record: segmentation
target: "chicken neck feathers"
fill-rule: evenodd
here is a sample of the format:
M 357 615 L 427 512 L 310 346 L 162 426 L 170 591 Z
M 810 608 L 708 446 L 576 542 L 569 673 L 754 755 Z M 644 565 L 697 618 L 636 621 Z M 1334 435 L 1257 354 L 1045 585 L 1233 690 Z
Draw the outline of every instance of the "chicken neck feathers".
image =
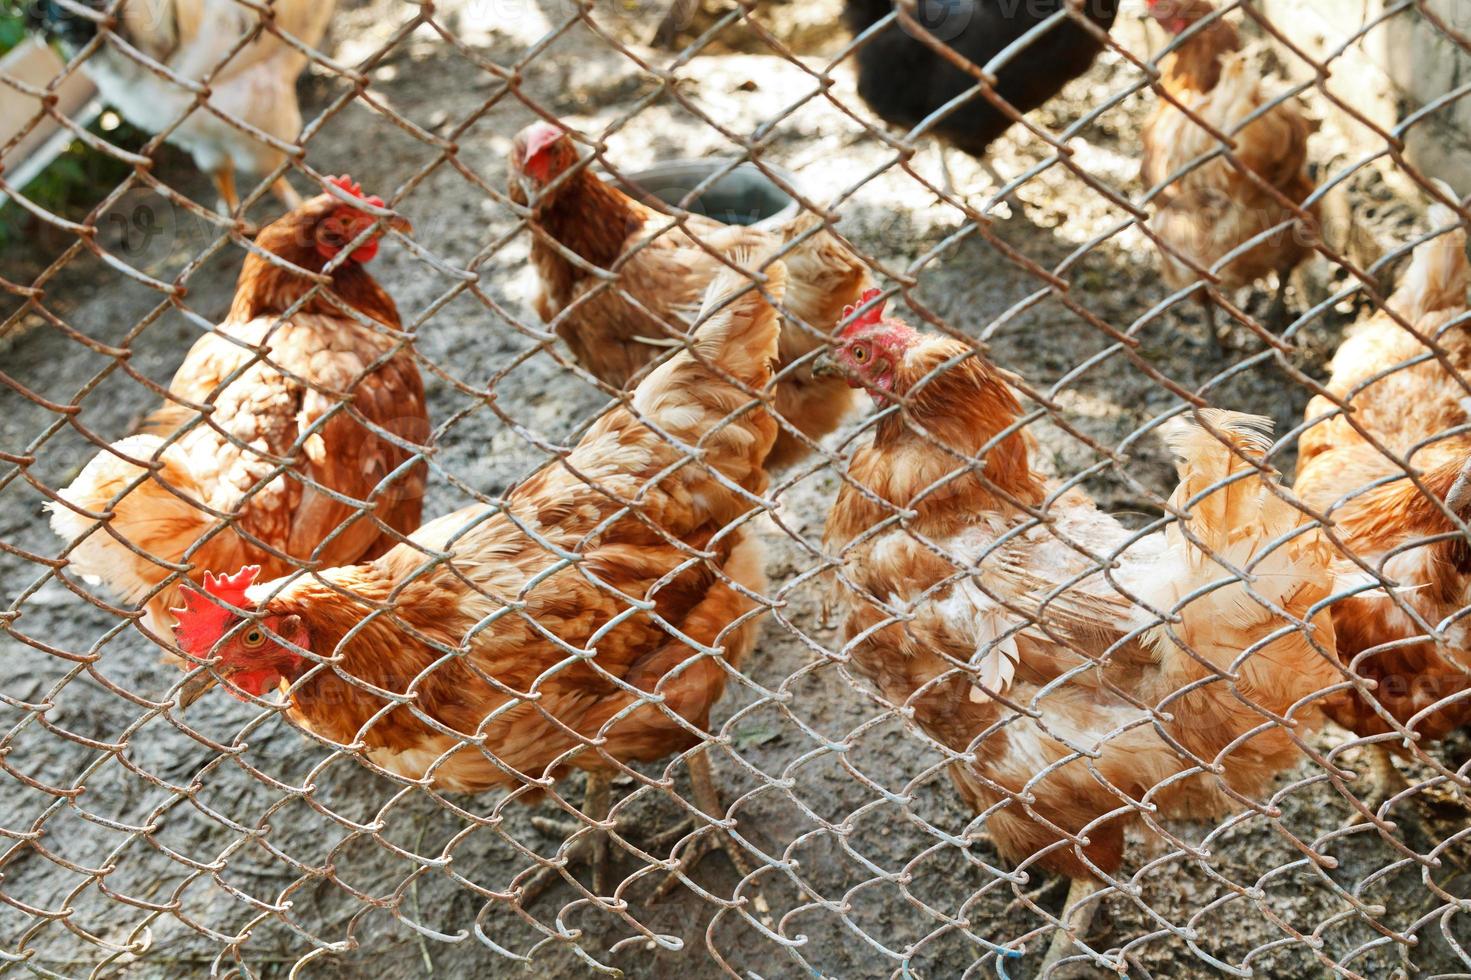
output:
M 781 374 L 775 393 L 776 410 L 792 431 L 782 430 L 768 465 L 784 465 L 808 452 L 804 439 L 818 439 L 835 429 L 852 410 L 855 396 L 839 378 L 815 378 L 803 358 L 825 343 L 845 307 L 857 302 L 869 280 L 866 266 L 835 236 L 820 228 L 821 218 L 807 213 L 773 230 L 726 224 L 696 215 L 671 228 L 672 218 L 641 204 L 584 168 L 544 195 L 533 218 L 532 258 L 540 279 L 536 308 L 571 350 L 577 362 L 606 384 L 622 388 L 638 378 L 691 327 L 691 315 L 710 282 L 739 254 L 779 255 L 788 270 L 779 354 Z M 617 282 L 608 282 L 578 263 L 617 272 Z

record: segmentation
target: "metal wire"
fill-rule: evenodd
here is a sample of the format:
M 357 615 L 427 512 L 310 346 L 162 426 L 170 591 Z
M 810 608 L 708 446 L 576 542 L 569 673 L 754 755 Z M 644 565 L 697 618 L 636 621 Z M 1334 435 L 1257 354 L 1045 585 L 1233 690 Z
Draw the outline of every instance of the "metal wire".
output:
M 319 44 L 282 28 L 283 1 L 210 0 L 206 18 L 247 10 L 251 27 L 213 43 L 210 65 L 151 56 L 115 3 L 54 5 L 98 27 L 48 85 L 0 72 L 0 84 L 36 105 L 0 153 L 0 190 L 33 234 L 2 245 L 0 567 L 4 574 L 0 854 L 0 975 L 461 975 L 516 963 L 552 975 L 1035 976 L 1054 933 L 1071 932 L 1070 960 L 1136 976 L 1471 974 L 1468 740 L 1451 719 L 1471 712 L 1464 569 L 1437 569 L 1448 595 L 1405 580 L 1433 544 L 1463 550 L 1471 530 L 1434 469 L 1466 449 L 1465 304 L 1429 328 L 1390 297 L 1409 256 L 1465 229 L 1471 210 L 1406 155 L 1414 130 L 1446 120 L 1471 87 L 1453 88 L 1384 125 L 1334 84 L 1335 67 L 1412 21 L 1462 57 L 1471 43 L 1431 0 L 1402 0 L 1313 43 L 1260 0 L 1233 0 L 1164 43 L 1126 3 L 1110 33 L 1075 2 L 1023 4 L 1031 26 L 984 56 L 908 0 L 848 39 L 832 2 L 804 35 L 802 5 L 774 0 L 676 8 L 677 52 L 646 45 L 665 10 L 581 1 L 343 6 Z M 582 158 L 545 195 L 593 170 L 619 181 L 668 156 L 710 156 L 715 164 L 681 193 L 686 207 L 744 163 L 816 222 L 779 249 L 787 261 L 822 237 L 870 276 L 893 313 L 955 344 L 903 392 L 880 392 L 835 433 L 812 440 L 799 417 L 776 421 L 808 453 L 752 483 L 710 464 L 713 441 L 775 408 L 777 393 L 842 341 L 701 218 L 669 205 L 609 264 L 557 239 L 507 183 L 511 133 L 537 118 L 571 129 Z M 405 214 L 416 231 L 391 231 L 371 272 L 400 305 L 401 325 L 352 309 L 331 290 L 339 255 L 257 335 L 221 325 L 244 256 L 291 271 L 167 144 L 204 120 L 282 154 L 241 199 L 251 217 L 275 218 L 277 178 L 315 189 L 346 168 L 386 201 L 350 248 Z M 215 568 L 200 564 L 230 542 L 245 542 L 278 580 L 252 601 L 312 593 L 354 612 L 338 641 L 317 645 L 234 602 L 226 644 L 257 628 L 303 660 L 287 691 L 180 702 L 222 667 L 180 647 L 148 610 Z M 740 380 L 628 278 L 676 238 L 716 269 L 737 269 L 810 345 L 765 385 Z M 661 324 L 662 364 L 696 362 L 735 393 L 693 436 L 560 344 L 568 323 L 615 308 Z M 187 95 L 179 113 L 129 147 L 58 112 L 56 90 L 109 60 Z M 354 523 L 320 527 L 304 549 L 252 521 L 290 485 L 370 522 L 401 562 L 392 588 L 376 592 L 332 571 Z M 5 178 L 24 137 L 54 126 L 127 171 L 83 216 Z M 904 130 L 885 123 L 854 89 L 859 56 L 900 34 L 961 81 Z M 285 139 L 221 107 L 237 59 L 269 42 L 306 59 L 305 126 Z M 1226 121 L 1176 85 L 1169 60 L 1228 23 L 1243 34 L 1261 98 Z M 1017 169 L 981 194 L 940 179 L 927 154 L 975 106 L 990 106 L 1013 125 L 995 153 Z M 272 346 L 304 316 L 342 316 L 377 345 L 343 385 L 300 375 Z M 1006 81 L 1064 24 L 1100 44 L 1100 61 L 1049 107 L 1028 113 Z M 264 373 L 327 406 L 276 449 L 231 429 L 227 405 Z M 1208 179 L 1236 186 L 1249 231 L 1217 249 L 1178 237 L 1158 216 Z M 934 402 L 978 362 L 996 365 L 1019 410 L 962 445 Z M 153 554 L 115 519 L 123 498 L 148 485 L 208 520 L 182 554 Z M 1245 553 L 1217 551 L 1193 515 L 1229 493 L 1257 493 L 1295 521 Z M 1309 192 L 1293 197 L 1262 170 L 1252 134 L 1301 110 L 1316 118 Z M 329 486 L 300 463 L 347 422 L 398 460 L 368 487 Z M 252 466 L 226 507 L 168 480 L 170 460 L 206 436 Z M 1273 323 L 1262 277 L 1237 284 L 1232 266 L 1287 240 L 1302 245 L 1298 313 Z M 1331 429 L 1370 475 L 1315 495 L 1291 490 L 1298 449 Z M 601 472 L 575 451 L 616 413 L 656 448 L 648 475 Z M 1193 420 L 1231 463 L 1180 498 L 1159 433 Z M 358 399 L 399 359 L 424 377 L 430 422 L 377 416 Z M 669 488 L 697 479 L 735 515 L 682 536 L 651 511 Z M 1373 319 L 1409 346 L 1343 381 L 1328 360 L 1352 322 Z M 533 241 L 580 271 L 587 285 L 546 321 L 531 301 Z M 1408 487 L 1389 525 L 1424 511 L 1436 529 L 1369 549 L 1352 509 Z M 1275 591 L 1281 565 L 1320 541 L 1335 583 L 1305 610 Z M 169 385 L 188 346 L 209 335 L 240 355 L 201 398 Z M 75 570 L 102 541 L 162 570 L 125 596 Z M 596 549 L 613 534 L 669 555 L 645 592 L 628 592 Z M 1242 641 L 1201 650 L 1193 607 L 1229 596 L 1262 622 Z M 136 466 L 101 511 L 78 506 L 61 492 L 99 452 Z M 679 653 L 647 683 L 607 659 L 634 623 Z M 360 676 L 347 658 L 383 634 L 423 652 L 408 677 Z M 1198 582 L 1153 581 L 1129 571 L 1165 535 L 1198 553 Z M 1138 179 L 1143 121 L 1158 109 L 1184 133 L 1161 181 Z M 706 632 L 668 605 L 691 576 L 730 597 L 731 614 Z M 535 614 L 548 594 L 567 589 L 615 611 L 575 635 Z M 1289 643 L 1312 649 L 1328 679 L 1308 689 L 1278 668 L 1276 691 L 1251 687 Z M 510 591 L 492 574 L 504 551 L 468 559 L 496 527 L 535 557 Z M 1236 789 L 1242 754 L 1277 739 L 1284 759 L 1261 794 Z M 437 582 L 473 606 L 472 626 L 451 636 L 420 606 Z M 420 534 L 383 516 L 425 471 L 424 520 L 471 508 Z M 350 722 L 316 731 L 290 706 L 330 682 Z M 1264 453 L 1232 441 L 1213 407 L 1272 416 Z M 1082 928 L 1062 905 L 1061 868 L 1101 887 L 1086 902 L 1108 913 Z M 1129 659 L 1145 648 L 1193 667 L 1190 681 L 1163 691 Z M 185 418 L 145 452 L 116 444 L 159 404 Z M 866 454 L 898 442 L 892 471 L 916 481 L 902 500 L 870 481 Z M 1383 252 L 1364 255 L 1325 229 L 1338 198 Z M 588 729 L 559 697 L 571 677 L 614 711 Z M 1035 496 L 1011 483 L 995 461 L 1020 444 L 1043 483 Z M 634 723 L 663 732 L 660 750 L 623 758 L 609 748 Z M 428 739 L 413 764 L 374 748 L 410 722 Z M 1403 438 L 1386 432 L 1371 403 L 1391 390 L 1406 400 Z M 1222 313 L 1232 347 L 1216 362 L 1206 350 L 1204 306 Z M 938 533 L 928 517 L 960 496 L 971 531 Z M 1365 606 L 1396 625 L 1388 639 L 1354 645 Z M 456 784 L 466 752 L 497 775 L 482 793 Z M 484 697 L 467 732 L 435 700 Z M 82 519 L 87 530 L 58 541 L 42 506 Z M 1158 771 L 1129 771 L 1126 745 L 1170 756 Z M 1087 521 L 1086 496 L 1123 520 L 1110 538 Z M 693 715 L 677 701 L 690 683 L 724 693 Z M 1107 801 L 1068 818 L 1067 780 Z M 1047 747 L 1015 782 L 998 774 L 1033 742 Z M 1435 667 L 1407 678 L 1374 667 L 1403 654 Z M 516 752 L 517 733 L 554 748 L 533 768 Z M 1388 764 L 1400 775 L 1386 802 L 1364 788 Z M 910 572 L 877 589 L 875 569 L 902 553 Z M 597 881 L 580 862 L 604 843 L 612 875 Z M 760 545 L 764 575 L 740 572 L 734 552 Z M 519 660 L 484 653 L 497 636 L 518 636 Z M 545 514 L 523 503 L 537 486 L 559 487 Z M 874 516 L 851 535 L 830 531 L 849 510 Z M 989 672 L 1011 649 L 1018 681 Z M 131 248 L 133 223 L 165 232 Z M 719 841 L 729 856 L 680 860 Z M 1232 218 L 1200 218 L 1202 239 Z M 1118 834 L 1122 860 L 1099 857 Z

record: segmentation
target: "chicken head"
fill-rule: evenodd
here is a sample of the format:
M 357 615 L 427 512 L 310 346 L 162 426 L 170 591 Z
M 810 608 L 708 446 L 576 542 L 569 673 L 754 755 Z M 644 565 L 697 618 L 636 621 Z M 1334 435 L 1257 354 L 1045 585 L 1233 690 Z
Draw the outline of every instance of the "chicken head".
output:
M 247 592 L 259 572 L 259 566 L 246 566 L 234 575 L 216 575 L 207 572 L 203 578 L 204 593 L 187 586 L 182 591 L 185 605 L 171 610 L 177 621 L 176 639 L 180 647 L 198 660 L 217 658 L 215 672 L 241 692 L 258 697 L 285 680 L 294 679 L 307 665 L 305 658 L 270 637 L 270 633 L 302 648 L 310 639 L 300 615 L 264 616 L 241 627 L 242 618 L 221 603 L 240 609 L 255 608 Z M 180 694 L 180 705 L 186 707 L 212 686 L 215 678 L 207 673 L 186 683 Z

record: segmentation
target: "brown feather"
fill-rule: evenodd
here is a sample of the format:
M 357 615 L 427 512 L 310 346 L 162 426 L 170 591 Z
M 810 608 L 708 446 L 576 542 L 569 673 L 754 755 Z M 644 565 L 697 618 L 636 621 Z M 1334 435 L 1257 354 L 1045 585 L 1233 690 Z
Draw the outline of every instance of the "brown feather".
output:
M 1264 712 L 1294 716 L 1305 727 L 1319 717 L 1309 700 L 1334 682 L 1332 623 L 1325 612 L 1312 617 L 1313 638 L 1291 630 L 1267 644 L 1264 639 L 1288 624 L 1238 584 L 1186 598 L 1229 574 L 1178 532 L 1135 538 L 1079 492 L 1060 494 L 1030 468 L 1030 442 L 1021 431 L 1003 435 L 1022 413 L 1005 375 L 959 341 L 928 337 L 911 344 L 893 389 L 903 406 L 877 426 L 871 443 L 855 453 L 827 526 L 824 548 L 842 562 L 834 588 L 846 615 L 843 634 L 852 665 L 889 703 L 911 709 L 914 726 L 944 749 L 968 757 L 950 766 L 953 780 L 1005 857 L 1016 862 L 1034 855 L 1042 866 L 1077 878 L 1118 868 L 1131 810 L 1106 818 L 1130 799 L 1159 806 L 1159 816 L 1204 816 L 1230 809 L 1232 792 L 1261 794 L 1272 778 L 1301 758 L 1291 732 L 1264 724 Z M 1331 556 L 1316 533 L 1290 535 L 1305 519 L 1273 495 L 1269 482 L 1209 433 L 1185 427 L 1178 508 L 1222 477 L 1244 473 L 1246 479 L 1190 505 L 1190 530 L 1214 552 L 1258 571 L 1256 593 L 1302 619 L 1331 589 Z M 1259 433 L 1250 419 L 1223 413 L 1207 417 L 1248 458 L 1260 455 Z M 1191 756 L 1224 767 L 1220 777 L 1201 772 Z M 1150 609 L 1179 614 L 1170 625 Z M 1074 847 L 1068 835 L 1087 836 L 1087 844 Z M 1173 719 L 1150 717 L 1153 706 Z
M 1306 171 L 1309 136 L 1313 127 L 1291 102 L 1279 103 L 1241 129 L 1240 124 L 1269 101 L 1232 25 L 1219 19 L 1183 41 L 1161 64 L 1161 87 L 1177 101 L 1235 143 L 1231 151 L 1241 164 L 1288 200 L 1300 204 L 1316 190 Z M 1181 257 L 1208 268 L 1246 242 L 1294 217 L 1290 210 L 1225 159 L 1216 158 L 1182 174 L 1158 193 L 1150 227 L 1178 256 L 1162 250 L 1162 271 L 1170 288 L 1179 289 L 1201 278 Z M 1147 187 L 1156 188 L 1189 163 L 1220 148 L 1219 140 L 1168 99 L 1161 98 L 1142 131 L 1142 180 Z M 1291 225 L 1263 239 L 1218 272 L 1227 290 L 1250 285 L 1274 273 L 1284 276 L 1311 254 L 1311 234 Z M 1200 2 L 1185 20 L 1199 19 L 1211 6 Z M 1320 206 L 1316 203 L 1305 210 L 1317 222 Z
M 532 260 L 540 282 L 534 305 L 544 320 L 552 323 L 579 363 L 606 384 L 623 388 L 664 350 L 643 340 L 677 338 L 688 329 L 686 310 L 695 305 L 709 283 L 739 251 L 768 257 L 819 223 L 814 216 L 799 217 L 780 230 L 764 231 L 692 216 L 682 226 L 659 232 L 672 219 L 641 204 L 584 168 L 563 178 L 539 197 L 532 214 Z M 834 237 L 823 231 L 794 245 L 783 257 L 791 283 L 784 305 L 794 318 L 783 327 L 775 407 L 780 417 L 812 441 L 834 430 L 853 409 L 853 394 L 839 378 L 814 377 L 807 365 L 793 364 L 824 344 L 846 306 L 856 302 L 869 281 L 865 265 Z M 802 440 L 784 431 L 779 437 L 769 465 L 780 467 L 806 454 Z M 595 268 L 617 272 L 617 279 L 609 284 L 560 253 L 558 244 Z M 522 183 L 513 176 L 509 194 L 517 203 L 528 204 Z M 560 151 L 576 160 L 569 141 Z
M 423 385 L 411 350 L 397 347 L 398 312 L 392 300 L 358 262 L 346 262 L 301 310 L 280 319 L 315 283 L 253 253 L 244 262 L 230 316 L 191 347 L 170 385 L 171 400 L 148 418 L 140 435 L 119 444 L 132 459 L 145 461 L 162 450 L 167 466 L 113 505 L 112 527 L 144 552 L 178 564 L 188 552 L 195 579 L 205 570 L 259 564 L 268 578 L 283 574 L 299 562 L 347 563 L 378 553 L 397 539 L 324 490 L 365 502 L 376 493 L 369 512 L 395 531 L 405 534 L 418 526 L 427 468 L 421 462 L 381 489 L 379 484 L 409 458 L 410 452 L 373 433 L 373 425 L 417 445 L 428 440 L 429 428 Z M 170 570 L 96 530 L 70 555 L 76 572 L 102 579 L 128 600 L 138 599 L 170 575 Z M 335 198 L 316 198 L 262 231 L 256 245 L 309 271 L 319 271 L 327 259 L 313 247 L 313 224 L 339 206 Z M 61 496 L 84 510 L 99 513 L 142 472 L 115 450 L 102 452 Z M 163 638 L 172 635 L 169 609 L 178 604 L 174 585 L 147 601 L 150 627 Z M 78 539 L 93 529 L 93 520 L 60 504 L 53 506 L 52 526 L 65 538 Z M 331 415 L 296 449 L 294 445 L 341 401 L 350 406 Z M 385 326 L 382 332 L 355 319 L 364 316 Z M 213 407 L 202 422 L 194 405 Z M 271 476 L 284 459 L 285 473 Z
M 757 596 L 765 589 L 758 540 L 741 520 L 752 506 L 738 488 L 757 495 L 767 487 L 763 462 L 775 437 L 776 425 L 752 394 L 771 381 L 779 328 L 774 311 L 741 277 L 728 273 L 714 280 L 692 344 L 648 375 L 633 394 L 632 407 L 616 406 L 597 421 L 570 454 L 521 481 L 500 509 L 474 507 L 435 520 L 370 564 L 334 569 L 292 583 L 260 607 L 265 618 L 301 617 L 315 655 L 335 661 L 307 678 L 308 661 L 292 673 L 291 715 L 305 728 L 341 744 L 362 742 L 369 760 L 393 772 L 459 792 L 511 785 L 572 769 L 608 770 L 619 762 L 655 759 L 695 744 L 732 667 L 738 667 L 755 643 Z M 780 298 L 786 285 L 780 263 L 768 268 L 767 291 Z M 655 426 L 679 442 L 700 448 L 697 460 L 656 432 Z M 364 684 L 399 697 L 397 706 Z M 579 555 L 570 564 L 551 549 Z
M 1468 311 L 1466 292 L 1471 279 L 1464 228 L 1457 227 L 1420 245 L 1388 305 L 1440 348 L 1440 358 L 1383 310 L 1349 330 L 1334 358 L 1327 391 L 1347 403 L 1355 421 L 1375 442 L 1367 441 L 1327 396 L 1318 396 L 1307 406 L 1306 417 L 1317 422 L 1301 434 L 1297 493 L 1333 521 L 1346 546 L 1363 562 L 1399 587 L 1394 595 L 1375 589 L 1333 603 L 1341 659 L 1376 686 L 1371 697 L 1401 725 L 1410 725 L 1429 741 L 1471 722 L 1471 700 L 1449 701 L 1468 688 L 1471 647 L 1455 617 L 1471 602 L 1471 546 L 1445 515 L 1442 505 L 1471 460 L 1471 437 L 1442 434 L 1469 421 L 1463 377 L 1471 376 L 1471 340 L 1465 325 L 1448 326 Z M 1346 696 L 1334 711 L 1334 720 L 1360 735 L 1382 734 L 1394 729 L 1366 699 Z M 1408 610 L 1432 627 L 1444 626 L 1448 643 L 1405 643 L 1427 633 Z M 1450 209 L 1435 206 L 1428 215 L 1434 228 L 1456 224 Z M 1342 564 L 1346 584 L 1363 579 L 1364 573 L 1346 558 Z M 1423 491 L 1406 476 L 1403 462 L 1419 472 Z M 1471 509 L 1462 504 L 1461 518 L 1471 517 Z M 1416 544 L 1438 536 L 1450 536 L 1436 542 Z

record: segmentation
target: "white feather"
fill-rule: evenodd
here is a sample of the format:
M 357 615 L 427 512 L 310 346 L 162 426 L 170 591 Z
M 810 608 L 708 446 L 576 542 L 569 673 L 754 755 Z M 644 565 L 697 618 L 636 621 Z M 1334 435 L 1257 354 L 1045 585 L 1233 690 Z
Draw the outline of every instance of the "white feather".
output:
M 988 691 L 995 694 L 1004 693 L 1012 683 L 1021 654 L 1016 639 L 1016 623 L 1012 622 L 1004 608 L 989 601 L 982 595 L 976 594 L 975 636 L 977 640 L 976 655 L 971 659 L 977 668 L 977 676 L 969 693 L 970 701 L 978 704 L 991 696 Z

